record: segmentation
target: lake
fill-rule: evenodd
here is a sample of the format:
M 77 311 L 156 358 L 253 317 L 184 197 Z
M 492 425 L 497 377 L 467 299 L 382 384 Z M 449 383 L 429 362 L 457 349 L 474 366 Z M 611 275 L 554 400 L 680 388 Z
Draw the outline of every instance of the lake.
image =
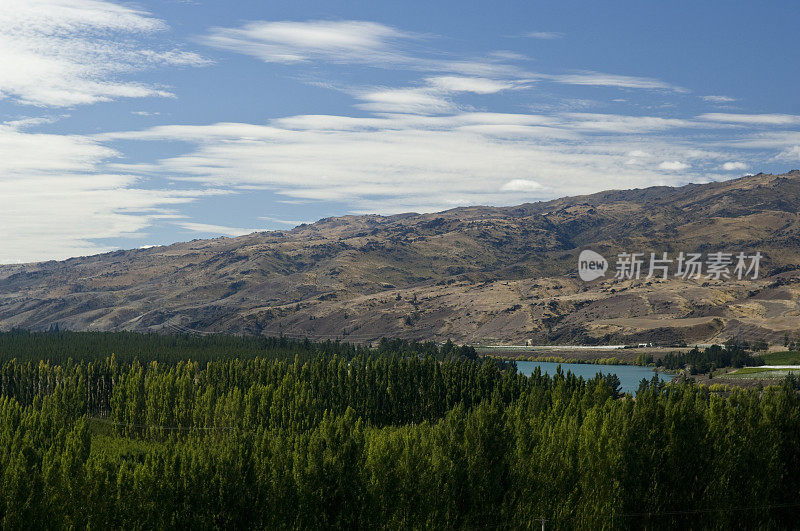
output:
M 517 367 L 519 373 L 526 375 L 532 374 L 536 367 L 540 367 L 542 372 L 551 375 L 555 374 L 557 367 L 560 365 L 564 373 L 571 372 L 575 375 L 588 379 L 592 378 L 599 372 L 603 374 L 616 374 L 620 381 L 622 391 L 628 393 L 635 394 L 640 382 L 644 378 L 650 381 L 655 373 L 651 367 L 645 367 L 626 365 L 577 364 L 571 363 L 560 363 L 529 361 L 516 361 Z M 659 377 L 664 381 L 670 381 L 674 375 L 659 372 Z

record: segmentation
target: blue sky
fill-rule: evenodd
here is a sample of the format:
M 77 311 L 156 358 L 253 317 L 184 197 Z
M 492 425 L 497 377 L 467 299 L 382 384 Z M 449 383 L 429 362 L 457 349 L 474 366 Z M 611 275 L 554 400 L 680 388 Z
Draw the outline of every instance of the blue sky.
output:
M 267 229 L 283 229 L 327 216 L 364 213 L 430 212 L 470 204 L 509 205 L 603 190 L 728 179 L 759 171 L 777 173 L 800 167 L 800 47 L 796 43 L 797 2 L 586 2 L 382 2 L 154 1 L 134 3 L 99 0 L 4 0 L 0 8 L 0 222 L 4 238 L 0 264 L 42 260 Z

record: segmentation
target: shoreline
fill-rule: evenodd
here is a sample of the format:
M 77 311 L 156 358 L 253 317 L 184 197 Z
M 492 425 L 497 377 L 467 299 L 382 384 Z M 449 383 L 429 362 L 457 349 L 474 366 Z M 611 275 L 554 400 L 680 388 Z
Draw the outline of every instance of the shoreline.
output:
M 644 366 L 636 363 L 637 358 L 643 354 L 651 356 L 655 362 L 670 353 L 675 354 L 689 351 L 692 347 L 656 347 L 622 348 L 618 346 L 478 346 L 474 347 L 479 356 L 518 361 L 531 361 L 565 363 Z

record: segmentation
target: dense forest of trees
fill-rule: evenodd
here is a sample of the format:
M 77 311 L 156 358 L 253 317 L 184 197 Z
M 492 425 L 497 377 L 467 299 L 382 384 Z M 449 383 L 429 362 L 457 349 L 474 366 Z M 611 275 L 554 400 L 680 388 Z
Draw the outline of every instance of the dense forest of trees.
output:
M 707 373 L 715 369 L 725 367 L 734 367 L 739 368 L 747 366 L 757 366 L 765 364 L 761 356 L 753 356 L 746 350 L 747 345 L 731 342 L 723 346 L 713 345 L 702 350 L 696 347 L 686 353 L 668 353 L 655 364 L 671 370 L 683 369 L 689 367 L 691 374 Z
M 69 334 L 23 334 L 0 336 L 0 522 L 4 528 L 118 527 L 373 528 L 538 528 L 537 518 L 546 518 L 550 528 L 792 528 L 800 521 L 800 396 L 789 382 L 761 392 L 738 390 L 722 396 L 690 384 L 672 385 L 643 380 L 635 397 L 619 396 L 614 379 L 599 376 L 587 381 L 568 374 L 521 376 L 512 364 L 476 359 L 471 348 L 383 340 L 374 350 L 342 344 L 247 338 Z M 25 349 L 12 356 L 14 343 Z

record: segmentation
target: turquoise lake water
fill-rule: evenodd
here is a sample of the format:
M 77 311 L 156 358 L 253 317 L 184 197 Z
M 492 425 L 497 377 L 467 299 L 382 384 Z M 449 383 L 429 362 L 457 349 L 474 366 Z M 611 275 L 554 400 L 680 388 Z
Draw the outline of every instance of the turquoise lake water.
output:
M 620 381 L 622 391 L 628 393 L 635 394 L 640 382 L 644 378 L 650 381 L 655 373 L 651 367 L 645 367 L 625 365 L 611 365 L 560 363 L 528 361 L 516 361 L 517 367 L 519 373 L 526 375 L 532 374 L 536 367 L 540 367 L 542 372 L 551 375 L 555 374 L 557 368 L 560 364 L 563 373 L 570 372 L 587 380 L 593 377 L 599 372 L 603 374 L 616 374 Z M 658 372 L 660 379 L 664 381 L 670 381 L 674 375 Z

